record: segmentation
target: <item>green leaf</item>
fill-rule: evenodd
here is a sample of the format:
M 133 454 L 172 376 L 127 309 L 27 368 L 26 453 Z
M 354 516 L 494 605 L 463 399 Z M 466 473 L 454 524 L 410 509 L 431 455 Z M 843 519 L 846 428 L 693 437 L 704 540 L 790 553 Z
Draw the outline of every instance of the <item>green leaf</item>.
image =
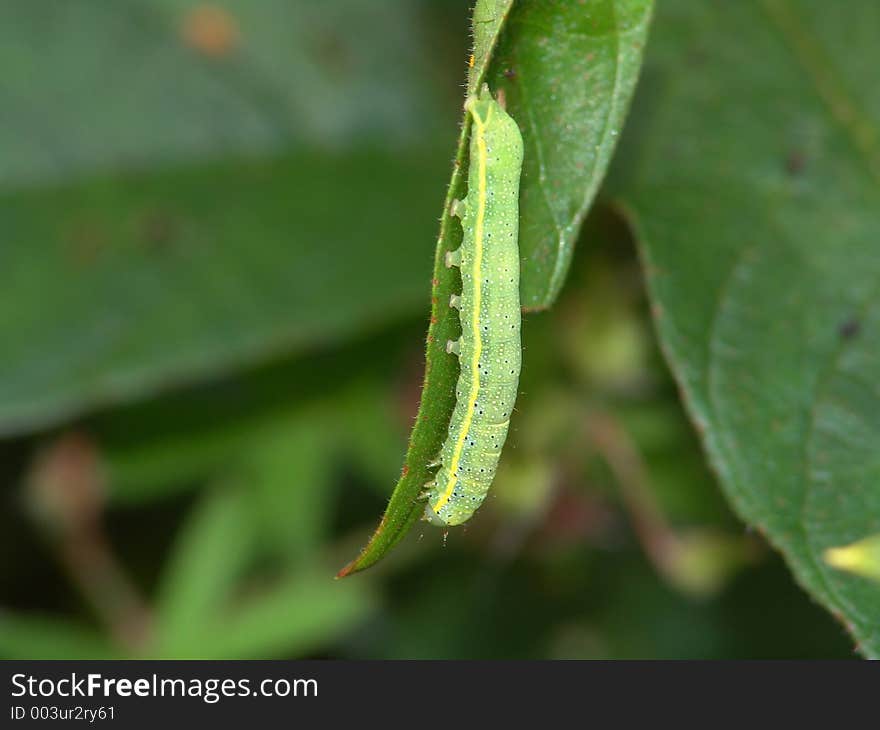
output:
M 300 549 L 299 559 L 306 554 L 313 563 L 327 523 L 305 501 L 318 502 L 326 490 L 323 483 L 292 484 L 288 490 L 283 475 L 308 477 L 306 470 L 317 468 L 301 455 L 314 441 L 290 441 L 293 456 L 278 462 L 284 472 L 268 473 L 278 457 L 281 436 L 302 437 L 305 418 L 297 420 L 294 428 L 277 429 L 252 455 L 251 463 L 263 466 L 246 489 L 220 487 L 206 495 L 193 511 L 173 549 L 160 586 L 155 612 L 155 639 L 146 652 L 152 656 L 183 658 L 257 658 L 295 656 L 317 648 L 371 611 L 374 599 L 365 585 L 339 585 L 326 574 L 320 575 L 314 568 L 286 560 L 287 569 L 277 577 L 257 579 L 251 573 L 259 556 L 264 573 L 267 562 L 261 541 L 265 534 L 271 549 Z M 272 520 L 265 512 L 274 506 L 279 515 Z M 294 535 L 284 538 L 277 533 L 285 527 Z M 275 479 L 275 486 L 260 483 Z M 311 458 L 323 460 L 323 452 Z M 290 466 L 295 459 L 298 470 Z M 298 506 L 299 514 L 290 514 Z
M 526 157 L 522 178 L 520 240 L 522 263 L 521 293 L 524 307 L 535 309 L 551 305 L 567 272 L 576 235 L 608 163 L 638 72 L 652 5 L 651 0 L 603 0 L 592 2 L 517 3 L 508 14 L 508 3 L 482 0 L 474 8 L 475 60 L 467 86 L 473 91 L 486 79 L 494 93 L 503 91 L 523 133 Z M 469 119 L 464 118 L 454 170 L 446 198 L 435 257 L 432 316 L 427 338 L 426 370 L 419 412 L 413 429 L 403 471 L 379 526 L 363 552 L 340 572 L 340 577 L 371 566 L 399 542 L 423 512 L 417 497 L 430 477 L 427 466 L 439 452 L 454 405 L 454 384 L 458 374 L 458 362 L 444 351 L 447 339 L 456 339 L 459 329 L 457 312 L 448 306 L 449 296 L 460 288 L 458 274 L 444 265 L 444 253 L 459 246 L 462 229 L 449 213 L 453 199 L 465 197 Z M 487 56 L 497 43 L 497 52 L 490 65 L 485 65 Z
M 0 339 L 4 344 L 0 367 L 0 433 L 32 428 L 98 404 L 139 397 L 161 386 L 217 374 L 283 352 L 299 351 L 370 329 L 416 309 L 424 299 L 436 185 L 445 166 L 440 156 L 362 151 L 346 155 L 301 153 L 273 162 L 225 164 L 39 192 L 0 194 L 0 217 L 9 243 L 0 248 Z M 393 207 L 394 226 L 387 225 Z
M 108 659 L 119 658 L 118 653 L 107 640 L 97 631 L 67 619 L 47 617 L 32 614 L 22 615 L 0 609 L 0 656 L 4 659 L 30 660 L 91 659 Z
M 156 604 L 156 641 L 161 650 L 187 642 L 195 627 L 201 625 L 205 620 L 218 614 L 229 599 L 253 553 L 255 538 L 253 525 L 247 515 L 247 502 L 238 491 L 220 489 L 210 493 L 197 505 L 176 542 L 163 575 Z
M 666 0 L 661 5 L 643 90 L 633 111 L 634 127 L 613 187 L 629 208 L 641 245 L 659 335 L 723 487 L 740 514 L 781 549 L 801 584 L 849 628 L 865 656 L 880 658 L 880 586 L 829 567 L 822 559 L 823 552 L 880 532 L 880 393 L 875 386 L 880 359 L 880 258 L 877 254 L 880 169 L 880 89 L 875 81 L 880 4 L 852 2 L 845 11 L 819 0 L 712 3 Z
M 493 52 L 501 31 L 514 4 L 514 0 L 479 0 L 474 7 L 472 19 L 473 50 L 469 65 L 468 76 L 468 95 L 477 94 L 482 80 L 485 76 L 491 60 Z
M 136 504 L 193 488 L 207 480 L 227 477 L 246 478 L 242 467 L 262 438 L 299 420 L 315 419 L 312 430 L 332 433 L 333 453 L 321 452 L 338 466 L 341 455 L 364 467 L 374 481 L 386 483 L 397 468 L 402 437 L 394 411 L 389 410 L 390 380 L 409 358 L 414 327 L 408 326 L 363 339 L 351 345 L 265 366 L 219 383 L 208 384 L 111 411 L 90 419 L 88 429 L 100 445 L 108 476 L 108 497 L 116 503 Z
M 248 495 L 255 526 L 260 537 L 289 560 L 301 564 L 311 561 L 326 537 L 334 496 L 333 483 L 335 442 L 334 427 L 341 413 L 318 408 L 305 409 L 276 423 L 269 424 L 254 435 L 255 439 L 242 454 L 241 479 Z
M 163 658 L 216 659 L 259 659 L 301 656 L 318 649 L 338 637 L 341 632 L 351 630 L 373 610 L 375 602 L 366 585 L 352 582 L 341 583 L 323 575 L 309 573 L 290 577 L 269 588 L 254 590 L 231 607 L 190 627 L 188 634 L 179 636 L 175 645 L 163 647 L 157 655 Z
M 0 434 L 38 428 L 96 406 L 142 397 L 172 384 L 218 374 L 285 352 L 295 352 L 375 327 L 423 305 L 439 183 L 449 167 L 443 147 L 452 117 L 437 68 L 453 68 L 425 38 L 418 6 L 407 0 L 341 0 L 328 4 L 224 0 L 211 6 L 173 0 L 108 3 L 98 0 L 40 5 L 24 0 L 0 4 L 0 231 Z
M 547 309 L 554 303 L 566 278 L 579 230 L 598 190 L 619 137 L 639 72 L 653 5 L 653 0 L 594 0 L 586 3 L 570 0 L 562 3 L 517 3 L 502 34 L 488 77 L 490 88 L 504 90 L 509 110 L 522 130 L 525 147 L 520 200 L 521 301 L 525 310 Z
M 81 178 L 101 171 L 137 169 L 282 151 L 291 147 L 353 149 L 369 141 L 410 143 L 424 134 L 442 99 L 427 82 L 437 62 L 436 48 L 429 54 L 418 5 L 409 0 L 339 0 L 318 4 L 281 1 L 219 0 L 209 5 L 187 0 L 143 0 L 108 4 L 102 0 L 39 4 L 26 0 L 6 0 L 0 8 L 0 101 L 4 122 L 0 138 L 0 186 L 8 188 Z
M 880 581 L 880 535 L 871 535 L 850 545 L 841 546 L 827 549 L 823 556 L 826 563 L 840 570 L 845 570 L 875 581 Z

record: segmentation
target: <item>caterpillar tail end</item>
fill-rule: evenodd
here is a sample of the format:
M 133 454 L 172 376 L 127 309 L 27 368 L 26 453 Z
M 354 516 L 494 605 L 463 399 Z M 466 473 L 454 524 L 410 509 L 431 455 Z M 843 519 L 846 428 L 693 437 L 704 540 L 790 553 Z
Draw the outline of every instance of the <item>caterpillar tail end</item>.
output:
M 429 503 L 425 509 L 423 519 L 435 526 L 444 527 L 449 526 L 437 512 L 436 513 Z

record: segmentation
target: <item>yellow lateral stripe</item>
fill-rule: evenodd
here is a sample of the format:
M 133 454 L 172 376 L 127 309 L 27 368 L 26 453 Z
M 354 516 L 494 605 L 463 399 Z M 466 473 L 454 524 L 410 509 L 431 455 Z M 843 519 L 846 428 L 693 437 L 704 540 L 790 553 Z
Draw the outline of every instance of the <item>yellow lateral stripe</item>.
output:
M 486 173 L 487 151 L 484 133 L 485 123 L 480 120 L 478 115 L 474 113 L 474 124 L 476 128 L 478 153 L 478 200 L 474 236 L 475 249 L 473 270 L 474 292 L 472 326 L 474 338 L 474 351 L 471 365 L 473 376 L 473 380 L 466 413 L 449 468 L 449 481 L 444 491 L 432 509 L 437 512 L 445 506 L 451 497 L 457 480 L 455 475 L 459 465 L 464 444 L 471 425 L 480 387 L 478 365 L 482 350 L 482 344 L 479 325 L 479 315 L 481 304 L 481 272 L 483 241 L 483 230 L 486 200 Z M 486 119 L 487 124 L 492 111 L 490 106 Z

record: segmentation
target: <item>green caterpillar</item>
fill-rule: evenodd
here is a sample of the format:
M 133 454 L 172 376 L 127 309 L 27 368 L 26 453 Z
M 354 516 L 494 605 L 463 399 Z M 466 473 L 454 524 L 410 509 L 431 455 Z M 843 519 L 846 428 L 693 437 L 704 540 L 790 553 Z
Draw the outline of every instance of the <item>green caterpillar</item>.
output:
M 523 152 L 522 138 L 517 125 L 484 85 L 479 98 L 470 97 L 465 106 L 472 119 L 468 192 L 465 201 L 455 201 L 451 212 L 461 219 L 464 233 L 461 248 L 446 253 L 446 265 L 461 267 L 462 293 L 451 297 L 449 305 L 459 310 L 462 330 L 460 340 L 447 342 L 447 351 L 459 355 L 460 373 L 456 388 L 457 400 L 438 463 L 440 468 L 427 487 L 426 519 L 437 525 L 452 526 L 466 522 L 482 503 L 493 480 L 516 397 L 521 363 L 518 228 L 518 201 Z

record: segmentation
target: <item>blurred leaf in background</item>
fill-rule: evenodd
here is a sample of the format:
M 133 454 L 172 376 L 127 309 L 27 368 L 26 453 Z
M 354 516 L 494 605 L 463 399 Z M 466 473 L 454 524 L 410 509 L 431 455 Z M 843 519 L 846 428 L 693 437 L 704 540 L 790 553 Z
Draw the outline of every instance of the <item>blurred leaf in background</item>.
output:
M 0 257 L 4 285 L 0 291 L 0 433 L 33 428 L 97 405 L 140 396 L 179 381 L 224 372 L 274 354 L 305 349 L 387 323 L 424 302 L 431 243 L 455 122 L 458 70 L 467 40 L 465 9 L 397 0 L 363 3 L 227 2 L 208 7 L 187 1 L 38 3 L 14 1 L 0 7 L 0 106 L 10 118 L 0 134 L 0 215 L 5 238 Z M 226 33 L 225 45 L 205 47 L 205 37 Z M 456 18 L 456 25 L 433 25 L 435 14 Z
M 784 553 L 799 583 L 846 625 L 867 657 L 880 657 L 880 584 L 833 569 L 822 560 L 825 551 L 880 532 L 880 401 L 875 383 L 880 354 L 879 258 L 877 254 L 880 177 L 880 93 L 869 69 L 876 66 L 880 3 L 850 2 L 846 12 L 820 0 L 762 0 L 750 3 L 693 3 L 686 0 L 667 0 L 658 13 L 653 53 L 645 67 L 644 90 L 631 113 L 639 143 L 624 151 L 612 191 L 624 200 L 640 241 L 659 335 L 722 486 L 738 513 Z

